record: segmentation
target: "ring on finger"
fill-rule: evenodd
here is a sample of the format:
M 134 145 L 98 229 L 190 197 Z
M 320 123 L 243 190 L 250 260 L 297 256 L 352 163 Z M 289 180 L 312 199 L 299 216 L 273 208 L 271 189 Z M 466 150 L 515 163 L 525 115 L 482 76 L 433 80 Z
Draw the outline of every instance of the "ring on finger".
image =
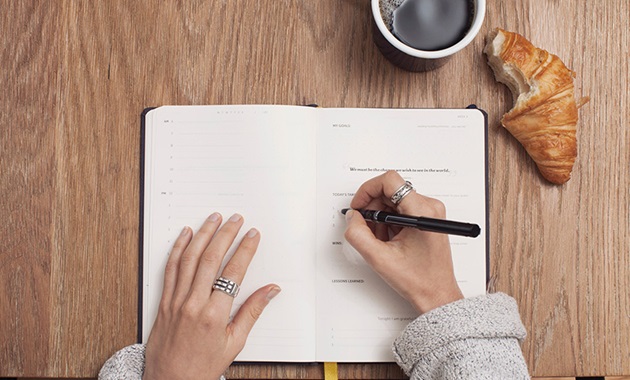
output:
M 214 281 L 212 288 L 223 292 L 228 295 L 234 298 L 239 294 L 240 287 L 237 283 L 229 279 L 222 277 L 220 277 Z
M 404 181 L 406 182 L 400 187 L 394 193 L 390 198 L 391 202 L 395 205 L 397 205 L 401 202 L 403 198 L 409 194 L 412 190 L 414 190 L 412 183 L 408 181 Z

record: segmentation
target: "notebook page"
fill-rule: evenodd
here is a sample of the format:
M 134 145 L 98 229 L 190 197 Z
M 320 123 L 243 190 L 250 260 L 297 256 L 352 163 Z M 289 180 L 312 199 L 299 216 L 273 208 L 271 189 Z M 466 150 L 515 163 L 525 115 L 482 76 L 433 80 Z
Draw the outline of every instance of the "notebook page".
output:
M 315 129 L 308 123 L 316 109 L 304 107 L 276 106 L 170 106 L 153 109 L 147 117 L 145 166 L 143 338 L 146 342 L 156 314 L 162 290 L 163 272 L 170 248 L 183 227 L 187 225 L 197 230 L 207 216 L 216 211 L 222 213 L 225 222 L 234 212 L 243 215 L 245 222 L 237 241 L 253 226 L 261 232 L 260 245 L 235 300 L 235 310 L 258 287 L 274 282 L 283 289 L 264 312 L 248 338 L 247 345 L 237 359 L 245 361 L 314 361 L 314 341 L 315 317 L 313 284 L 315 213 Z
M 318 360 L 355 362 L 372 361 L 394 361 L 391 351 L 391 344 L 405 326 L 417 316 L 417 312 L 379 277 L 344 239 L 345 221 L 339 210 L 349 207 L 353 194 L 363 182 L 390 169 L 397 170 L 406 179 L 412 182 L 420 193 L 442 200 L 446 205 L 448 218 L 482 225 L 482 235 L 474 239 L 450 236 L 456 277 L 466 297 L 485 293 L 486 236 L 485 163 L 485 128 L 483 116 L 478 110 L 449 110 L 323 109 L 318 130 L 317 174 L 318 186 L 318 264 Z

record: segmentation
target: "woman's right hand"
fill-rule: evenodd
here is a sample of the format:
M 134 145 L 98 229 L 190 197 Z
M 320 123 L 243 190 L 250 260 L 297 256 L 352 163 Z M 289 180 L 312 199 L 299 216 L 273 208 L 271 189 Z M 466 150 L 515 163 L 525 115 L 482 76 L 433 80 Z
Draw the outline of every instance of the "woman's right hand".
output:
M 346 213 L 347 226 L 345 238 L 389 285 L 414 306 L 418 312 L 423 313 L 446 304 L 464 298 L 455 278 L 448 235 L 423 231 L 411 228 L 394 228 L 381 224 L 368 224 L 358 212 L 350 211 Z M 350 205 L 352 209 L 365 209 L 382 210 L 411 215 L 438 218 L 446 218 L 446 211 L 443 203 L 438 200 L 424 196 L 412 191 L 396 206 L 389 198 L 406 182 L 396 171 L 389 171 L 365 182 L 357 191 Z

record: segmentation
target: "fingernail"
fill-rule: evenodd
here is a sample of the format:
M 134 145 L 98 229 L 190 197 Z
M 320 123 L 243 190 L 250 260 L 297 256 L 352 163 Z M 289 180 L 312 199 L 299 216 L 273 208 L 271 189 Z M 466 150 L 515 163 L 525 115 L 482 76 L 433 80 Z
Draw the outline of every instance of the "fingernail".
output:
M 215 222 L 219 220 L 220 218 L 220 214 L 215 212 L 216 213 L 211 214 L 208 218 L 209 221 L 211 222 Z
M 251 229 L 250 229 L 246 235 L 248 238 L 252 238 L 256 236 L 258 233 L 259 232 L 255 229 L 253 228 Z
M 241 216 L 239 214 L 236 214 L 232 215 L 229 219 L 230 222 L 237 222 L 241 220 Z
M 278 295 L 281 291 L 282 290 L 278 287 L 273 287 L 267 294 L 267 300 L 271 300 Z
M 183 237 L 187 235 L 189 231 L 189 227 L 187 226 L 185 226 L 182 230 L 180 234 L 180 237 Z
M 354 210 L 348 210 L 345 215 L 345 218 L 348 223 L 351 219 L 354 213 Z

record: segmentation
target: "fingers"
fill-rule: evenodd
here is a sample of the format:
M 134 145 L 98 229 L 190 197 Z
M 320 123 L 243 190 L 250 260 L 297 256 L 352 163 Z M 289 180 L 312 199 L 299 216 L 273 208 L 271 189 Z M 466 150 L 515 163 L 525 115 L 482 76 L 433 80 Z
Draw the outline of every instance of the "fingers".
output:
M 221 214 L 214 213 L 208 217 L 199 230 L 194 236 L 181 256 L 179 266 L 177 282 L 173 297 L 173 302 L 177 305 L 181 305 L 188 296 L 190 288 L 196 273 L 200 257 L 202 253 L 207 248 L 215 233 L 218 229 L 221 223 Z
M 218 273 L 227 252 L 232 245 L 244 221 L 240 214 L 235 214 L 227 220 L 224 225 L 220 227 L 204 250 L 200 257 L 196 273 L 190 291 L 190 299 L 202 302 L 207 301 L 211 294 L 213 281 L 218 277 Z
M 179 236 L 176 240 L 170 254 L 165 268 L 163 288 L 161 302 L 164 306 L 169 305 L 172 299 L 176 286 L 178 274 L 179 261 L 184 251 L 190 242 L 192 235 L 191 227 L 184 227 Z
M 347 226 L 344 237 L 364 258 L 370 265 L 374 266 L 375 261 L 377 261 L 381 253 L 387 250 L 387 246 L 385 242 L 378 239 L 372 232 L 372 231 L 366 222 L 357 211 L 351 210 L 346 213 Z
M 176 308 L 186 302 L 191 308 L 199 310 L 209 305 L 220 315 L 224 315 L 228 318 L 233 299 L 232 297 L 220 291 L 213 292 L 212 287 L 226 254 L 232 245 L 243 223 L 243 218 L 236 213 L 221 226 L 221 216 L 215 212 L 204 223 L 197 234 L 191 239 L 190 229 L 185 229 L 176 243 L 166 271 L 165 280 L 165 288 L 170 296 L 163 301 Z M 260 242 L 260 233 L 255 229 L 251 229 L 243 238 L 232 257 L 223 270 L 222 276 L 240 285 Z
M 363 183 L 356 192 L 351 203 L 351 207 L 357 209 L 366 208 L 367 205 L 380 205 L 392 208 L 394 207 L 393 203 L 388 198 L 404 183 L 404 179 L 396 172 L 392 171 L 388 171 Z
M 184 353 L 188 355 L 192 352 L 201 352 L 209 347 L 207 342 L 216 342 L 216 345 L 209 344 L 216 354 L 214 359 L 220 359 L 227 365 L 243 347 L 248 334 L 271 299 L 280 292 L 280 288 L 274 284 L 267 285 L 251 295 L 239 309 L 234 319 L 230 322 L 230 311 L 233 301 L 231 296 L 219 290 L 212 292 L 212 286 L 222 265 L 225 255 L 231 247 L 243 224 L 243 219 L 239 214 L 234 215 L 221 226 L 221 216 L 216 213 L 209 216 L 195 235 L 188 226 L 184 228 L 174 243 L 165 271 L 163 294 L 157 319 L 148 341 L 152 348 L 161 343 L 167 353 L 182 347 Z M 260 242 L 260 233 L 255 229 L 250 229 L 239 243 L 230 259 L 223 270 L 222 276 L 240 285 Z M 154 348 L 146 351 L 156 352 Z
M 250 229 L 243 238 L 233 256 L 228 262 L 222 272 L 221 277 L 231 280 L 241 285 L 245 276 L 248 266 L 253 258 L 259 244 L 260 238 L 260 233 L 255 229 Z M 210 297 L 211 302 L 214 308 L 217 308 L 226 315 L 228 315 L 233 302 L 233 298 L 221 291 L 213 291 Z
M 363 183 L 356 193 L 352 201 L 350 206 L 355 209 L 367 208 L 379 210 L 395 210 L 400 213 L 413 215 L 435 217 L 445 217 L 445 210 L 442 203 L 435 199 L 427 197 L 412 191 L 403 198 L 397 206 L 389 199 L 405 182 L 401 175 L 394 171 L 389 171 Z
M 247 336 L 269 302 L 281 291 L 280 287 L 274 284 L 271 284 L 259 289 L 250 296 L 243 304 L 234 317 L 229 327 L 233 336 L 238 341 L 238 345 L 241 349 L 244 344 Z
M 418 194 L 413 190 L 403 198 L 398 205 L 394 204 L 390 198 L 401 186 L 405 184 L 405 180 L 396 171 L 387 171 L 387 172 L 371 179 L 362 184 L 356 193 L 351 203 L 351 207 L 357 209 L 370 207 L 371 209 L 384 210 L 395 210 L 402 213 L 409 213 L 414 210 L 404 206 L 417 204 L 418 198 Z M 416 203 L 412 200 L 407 198 L 416 198 Z

